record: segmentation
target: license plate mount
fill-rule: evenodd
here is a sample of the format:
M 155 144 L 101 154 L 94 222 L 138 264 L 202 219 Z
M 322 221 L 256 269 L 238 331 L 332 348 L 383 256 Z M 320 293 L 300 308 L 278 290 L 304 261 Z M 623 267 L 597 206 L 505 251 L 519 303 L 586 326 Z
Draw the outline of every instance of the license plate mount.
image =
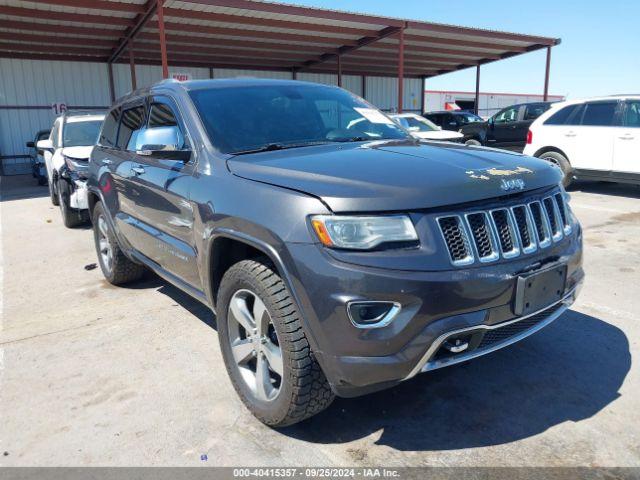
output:
M 538 272 L 519 276 L 517 282 L 516 295 L 513 308 L 514 312 L 517 316 L 527 315 L 538 311 L 561 300 L 565 290 L 567 271 L 567 266 L 563 264 Z

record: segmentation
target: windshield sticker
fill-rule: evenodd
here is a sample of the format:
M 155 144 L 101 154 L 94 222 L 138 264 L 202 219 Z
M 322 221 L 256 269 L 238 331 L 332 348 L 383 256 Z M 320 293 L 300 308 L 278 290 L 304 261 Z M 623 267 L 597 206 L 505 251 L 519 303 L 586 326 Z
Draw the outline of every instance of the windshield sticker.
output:
M 381 124 L 393 125 L 393 121 L 381 112 L 375 109 L 369 108 L 358 108 L 354 107 L 354 110 L 364 117 L 372 123 Z

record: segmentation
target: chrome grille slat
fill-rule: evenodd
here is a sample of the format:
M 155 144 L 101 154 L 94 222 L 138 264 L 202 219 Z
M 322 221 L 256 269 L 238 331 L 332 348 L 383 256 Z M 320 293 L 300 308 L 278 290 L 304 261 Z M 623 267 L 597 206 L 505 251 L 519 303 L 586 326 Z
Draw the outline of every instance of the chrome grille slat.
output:
M 436 218 L 441 233 L 450 255 L 451 263 L 456 266 L 470 265 L 477 261 L 485 263 L 495 261 L 502 257 L 507 259 L 533 253 L 540 248 L 547 248 L 552 244 L 560 241 L 571 232 L 570 210 L 561 191 L 523 204 L 488 210 L 478 210 L 465 213 L 446 215 Z

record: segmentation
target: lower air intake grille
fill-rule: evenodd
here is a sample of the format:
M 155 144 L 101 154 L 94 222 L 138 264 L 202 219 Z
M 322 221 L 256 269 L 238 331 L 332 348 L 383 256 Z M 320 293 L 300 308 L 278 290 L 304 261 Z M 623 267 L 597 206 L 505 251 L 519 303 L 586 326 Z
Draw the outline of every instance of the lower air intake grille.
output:
M 449 217 L 440 218 L 439 223 L 452 260 L 454 264 L 464 262 L 471 257 L 471 254 L 466 234 L 461 224 L 460 217 L 454 216 Z
M 520 334 L 534 327 L 545 320 L 556 311 L 561 308 L 563 304 L 560 303 L 549 308 L 530 317 L 524 319 L 518 322 L 511 323 L 502 327 L 487 331 L 481 341 L 477 348 L 479 350 L 484 348 L 488 348 L 498 343 L 500 343 L 510 338 Z

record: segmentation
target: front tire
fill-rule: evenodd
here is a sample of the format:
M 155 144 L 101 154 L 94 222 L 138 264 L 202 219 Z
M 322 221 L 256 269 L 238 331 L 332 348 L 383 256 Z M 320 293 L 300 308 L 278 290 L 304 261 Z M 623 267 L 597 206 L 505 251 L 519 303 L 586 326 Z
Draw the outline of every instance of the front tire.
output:
M 68 190 L 59 184 L 57 185 L 57 197 L 64 225 L 68 228 L 73 228 L 88 222 L 88 211 L 84 210 L 78 210 L 70 207 L 70 199 Z
M 58 206 L 59 205 L 59 201 L 56 187 L 57 181 L 54 179 L 48 182 L 50 197 L 51 201 L 54 206 Z
M 234 388 L 247 408 L 264 424 L 274 427 L 284 427 L 304 420 L 327 408 L 332 402 L 334 395 L 311 349 L 301 324 L 300 315 L 294 300 L 278 274 L 265 261 L 245 260 L 234 264 L 225 274 L 220 285 L 217 304 L 219 341 L 226 367 Z
M 99 264 L 104 276 L 108 282 L 114 285 L 120 285 L 135 281 L 141 278 L 145 274 L 145 269 L 142 265 L 135 263 L 128 258 L 120 248 L 114 233 L 108 223 L 102 203 L 98 202 L 94 207 L 92 216 L 93 222 L 94 240 Z
M 481 142 L 475 139 L 468 139 L 465 143 L 466 145 L 475 146 L 480 146 L 482 145 Z
M 565 188 L 569 187 L 573 180 L 573 172 L 570 164 L 567 158 L 563 155 L 557 152 L 552 151 L 546 152 L 540 155 L 539 158 L 550 162 L 555 164 L 560 167 L 563 173 L 563 178 L 562 183 Z

